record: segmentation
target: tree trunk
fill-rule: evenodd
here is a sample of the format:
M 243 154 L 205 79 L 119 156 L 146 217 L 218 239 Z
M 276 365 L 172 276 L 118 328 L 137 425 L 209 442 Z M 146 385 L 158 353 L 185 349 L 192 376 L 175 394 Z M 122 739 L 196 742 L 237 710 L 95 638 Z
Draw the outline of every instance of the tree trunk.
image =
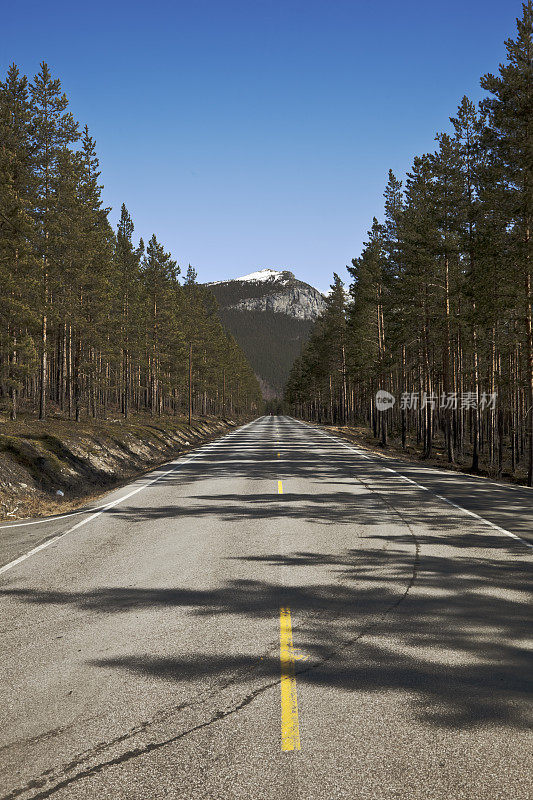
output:
M 44 420 L 46 416 L 46 398 L 48 371 L 47 356 L 47 318 L 46 314 L 43 314 L 41 328 L 41 348 L 42 348 L 40 364 L 40 393 L 39 416 L 39 420 Z

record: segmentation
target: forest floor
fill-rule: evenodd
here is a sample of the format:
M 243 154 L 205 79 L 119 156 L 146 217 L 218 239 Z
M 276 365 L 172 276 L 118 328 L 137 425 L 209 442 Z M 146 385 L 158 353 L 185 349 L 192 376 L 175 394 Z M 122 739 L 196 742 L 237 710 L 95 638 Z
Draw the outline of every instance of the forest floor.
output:
M 103 420 L 84 419 L 77 423 L 53 412 L 45 421 L 39 421 L 34 414 L 22 413 L 15 422 L 0 410 L 0 519 L 7 520 L 66 512 L 85 504 L 107 491 L 186 452 L 202 443 L 218 437 L 236 425 L 238 421 L 216 418 L 193 419 L 191 427 L 186 419 L 173 416 L 153 417 L 147 414 L 134 414 L 127 421 L 118 416 Z
M 435 437 L 432 455 L 429 459 L 423 457 L 421 444 L 417 443 L 415 436 L 407 436 L 406 449 L 402 448 L 400 436 L 389 436 L 387 446 L 382 446 L 379 441 L 366 426 L 339 426 L 323 425 L 328 429 L 340 434 L 344 437 L 381 456 L 397 457 L 405 460 L 418 463 L 422 461 L 425 465 L 492 479 L 513 484 L 526 485 L 527 476 L 526 457 L 512 474 L 510 460 L 504 457 L 502 472 L 499 474 L 497 469 L 491 466 L 486 453 L 480 453 L 479 464 L 479 470 L 476 474 L 471 470 L 472 456 L 470 444 L 466 443 L 465 452 L 461 455 L 455 453 L 455 464 L 449 463 L 443 437 Z

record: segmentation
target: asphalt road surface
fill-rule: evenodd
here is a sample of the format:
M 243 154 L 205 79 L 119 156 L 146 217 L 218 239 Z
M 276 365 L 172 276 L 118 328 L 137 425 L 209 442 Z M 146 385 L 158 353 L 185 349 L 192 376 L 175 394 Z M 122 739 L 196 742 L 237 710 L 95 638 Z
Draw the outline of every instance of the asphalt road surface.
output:
M 1 526 L 0 622 L 2 643 L 0 726 L 0 797 L 5 798 L 149 800 L 161 798 L 309 800 L 525 799 L 533 796 L 531 609 L 533 492 L 377 457 L 287 417 L 263 417 L 109 495 L 91 510 L 51 520 Z

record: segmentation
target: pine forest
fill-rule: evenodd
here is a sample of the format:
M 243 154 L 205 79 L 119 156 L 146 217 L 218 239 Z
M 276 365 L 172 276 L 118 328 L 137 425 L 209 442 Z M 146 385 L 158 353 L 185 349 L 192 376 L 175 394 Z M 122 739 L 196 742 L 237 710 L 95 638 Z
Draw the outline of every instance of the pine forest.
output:
M 285 391 L 291 412 L 306 419 L 341 425 L 367 424 L 383 447 L 394 437 L 404 449 L 414 441 L 423 457 L 430 458 L 439 446 L 448 462 L 467 461 L 472 472 L 480 471 L 481 462 L 492 475 L 520 473 L 530 487 L 533 483 L 533 334 L 532 330 L 533 120 L 533 8 L 531 0 L 524 4 L 515 39 L 506 42 L 506 59 L 496 74 L 485 74 L 480 81 L 484 96 L 479 105 L 464 96 L 446 131 L 437 135 L 435 151 L 416 157 L 404 183 L 389 172 L 382 220 L 373 219 L 363 250 L 348 269 L 352 280 L 347 290 L 336 274 L 326 309 L 301 357 L 295 362 Z M 377 406 L 376 392 L 393 399 L 382 411 Z
M 99 164 L 95 144 L 86 125 L 82 131 L 70 111 L 60 81 L 43 61 L 39 73 L 30 81 L 12 64 L 0 86 L 0 400 L 14 420 L 20 408 L 44 418 L 52 411 L 70 419 L 105 418 L 108 413 L 121 413 L 125 419 L 131 412 L 248 415 L 257 412 L 261 399 L 259 385 L 241 349 L 221 325 L 214 296 L 196 282 L 196 272 L 190 265 L 180 282 L 180 268 L 154 234 L 147 243 L 133 240 L 134 224 L 124 204 L 116 232 L 111 228 L 101 195 Z

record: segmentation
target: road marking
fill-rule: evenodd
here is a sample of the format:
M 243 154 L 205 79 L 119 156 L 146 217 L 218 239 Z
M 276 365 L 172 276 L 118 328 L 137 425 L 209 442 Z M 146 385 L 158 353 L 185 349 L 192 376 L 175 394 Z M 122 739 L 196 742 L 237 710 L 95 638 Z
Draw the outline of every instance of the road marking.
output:
M 306 423 L 292 418 L 298 423 L 319 433 L 361 457 L 373 461 L 371 462 L 384 470 L 395 474 L 401 479 L 430 494 L 449 505 L 471 517 L 487 525 L 497 531 L 505 535 L 518 541 L 529 549 L 533 549 L 533 544 L 516 534 L 467 509 L 408 477 L 393 469 L 380 464 L 378 457 L 372 458 L 364 454 L 358 449 L 347 444 L 338 438 L 318 428 L 314 428 Z M 505 484 L 495 484 L 501 486 L 508 488 Z M 427 470 L 431 472 L 436 472 L 436 470 Z
M 281 750 L 286 752 L 300 749 L 300 741 L 296 684 L 295 671 L 295 661 L 290 608 L 283 606 L 280 610 L 280 641 L 281 689 Z
M 95 513 L 77 523 L 66 531 L 51 538 L 0 568 L 0 574 L 2 574 L 44 549 L 93 520 L 106 511 L 112 508 L 136 494 L 174 471 L 179 467 L 190 462 L 192 458 L 182 461 L 148 482 L 143 484 L 127 494 L 107 504 Z
M 89 514 L 96 511 L 107 509 L 107 504 L 90 508 L 83 508 L 70 512 L 56 515 L 35 520 L 9 523 L 4 525 L 0 525 L 0 530 L 26 526 L 30 526 L 54 522 L 63 520 L 73 516 L 77 516 L 85 514 Z M 224 444 L 224 441 L 236 435 L 258 421 L 253 419 L 252 422 L 246 424 L 226 434 L 211 442 L 191 448 L 194 454 L 194 458 L 201 450 L 203 455 L 210 448 L 218 447 Z M 172 464 L 177 463 L 177 459 L 166 463 Z M 155 470 L 149 470 L 143 474 L 148 474 Z M 149 482 L 142 487 L 149 485 Z M 142 474 L 139 479 L 143 478 Z M 183 455 L 178 458 L 183 458 Z
M 186 459 L 175 460 L 167 463 L 172 465 L 169 469 L 137 487 L 125 495 L 101 507 L 97 507 L 96 511 L 64 532 L 56 535 L 38 545 L 14 560 L 0 567 L 0 575 L 4 573 L 78 529 L 96 518 L 106 511 L 128 499 L 172 473 L 205 453 L 206 445 L 202 445 L 197 448 L 193 454 Z M 254 420 L 209 445 L 218 446 L 223 439 L 243 430 L 253 424 Z M 42 519 L 42 522 L 60 520 L 72 514 L 68 514 L 55 518 Z M 20 526 L 15 524 L 1 527 L 16 527 Z M 88 513 L 92 510 L 88 510 L 84 513 Z M 21 523 L 25 524 L 36 524 L 34 523 Z
M 283 494 L 283 485 L 281 480 L 278 480 L 278 494 Z

